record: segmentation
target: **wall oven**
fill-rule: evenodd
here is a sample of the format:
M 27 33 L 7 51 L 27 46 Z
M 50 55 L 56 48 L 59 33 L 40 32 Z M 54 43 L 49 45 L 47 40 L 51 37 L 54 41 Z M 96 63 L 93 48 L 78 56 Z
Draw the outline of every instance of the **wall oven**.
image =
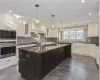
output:
M 7 55 L 14 54 L 16 51 L 16 47 L 15 46 L 11 46 L 9 47 L 1 47 L 0 50 L 0 55 L 2 56 L 3 55 Z
M 8 57 L 9 56 L 16 55 L 16 44 L 13 42 L 7 43 L 9 42 L 5 43 L 1 42 L 3 43 L 0 43 L 0 58 Z

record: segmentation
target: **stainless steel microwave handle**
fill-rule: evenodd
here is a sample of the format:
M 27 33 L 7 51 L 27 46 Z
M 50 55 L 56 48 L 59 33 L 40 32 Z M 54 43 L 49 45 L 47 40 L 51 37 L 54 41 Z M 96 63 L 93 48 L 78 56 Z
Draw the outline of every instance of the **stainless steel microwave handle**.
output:
M 0 49 L 0 56 L 1 54 L 1 47 Z

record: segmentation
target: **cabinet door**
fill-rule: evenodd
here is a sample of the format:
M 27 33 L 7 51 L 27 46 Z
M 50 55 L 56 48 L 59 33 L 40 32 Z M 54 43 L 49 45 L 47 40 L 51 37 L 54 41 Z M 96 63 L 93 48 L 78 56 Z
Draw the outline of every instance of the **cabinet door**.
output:
M 30 37 L 31 32 L 30 34 L 30 28 L 28 23 L 26 24 L 25 25 L 25 35 L 26 37 Z
M 34 72 L 35 74 L 33 63 L 34 63 L 32 59 L 33 59 L 32 55 L 30 55 L 29 51 L 28 53 L 25 51 L 19 50 L 19 72 L 21 73 L 22 77 L 26 78 L 28 80 L 34 80 Z
M 28 24 L 25 24 L 25 34 L 28 35 L 28 26 L 29 28 Z
M 25 29 L 24 24 L 20 24 L 17 29 L 17 36 L 25 37 L 23 36 L 25 36 Z
M 28 23 L 24 24 L 19 25 L 18 29 L 17 27 L 17 36 L 26 37 L 30 37 L 30 24 Z
M 32 58 L 32 54 L 31 56 L 28 52 L 28 55 L 26 52 L 25 57 L 25 69 L 26 75 L 26 79 L 30 80 L 34 80 L 34 68 Z
M 19 54 L 19 72 L 20 72 L 22 77 L 25 77 L 25 61 L 24 57 L 23 52 L 20 51 Z

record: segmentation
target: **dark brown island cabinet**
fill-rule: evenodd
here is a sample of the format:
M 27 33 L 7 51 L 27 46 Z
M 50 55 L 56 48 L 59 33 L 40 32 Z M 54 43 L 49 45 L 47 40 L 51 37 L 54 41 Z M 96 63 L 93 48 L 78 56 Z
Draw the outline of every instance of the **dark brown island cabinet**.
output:
M 28 80 L 41 80 L 55 68 L 64 60 L 67 58 L 71 58 L 71 44 L 68 44 L 64 45 L 51 46 L 39 47 L 30 47 L 20 48 L 19 51 L 19 72 L 20 72 L 22 77 Z

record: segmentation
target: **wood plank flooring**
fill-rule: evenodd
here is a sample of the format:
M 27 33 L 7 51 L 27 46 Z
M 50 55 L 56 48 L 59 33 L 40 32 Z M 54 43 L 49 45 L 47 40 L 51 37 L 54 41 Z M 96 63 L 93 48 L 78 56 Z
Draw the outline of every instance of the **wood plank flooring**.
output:
M 96 67 L 95 59 L 88 57 L 76 55 L 75 56 L 74 54 L 72 59 L 67 59 L 64 61 L 49 74 L 42 80 L 99 80 L 99 70 L 97 66 Z M 6 69 L 0 71 L 0 80 L 25 80 L 25 79 L 21 77 L 19 71 L 18 73 L 18 68 L 17 66 L 14 66 L 10 67 Z

